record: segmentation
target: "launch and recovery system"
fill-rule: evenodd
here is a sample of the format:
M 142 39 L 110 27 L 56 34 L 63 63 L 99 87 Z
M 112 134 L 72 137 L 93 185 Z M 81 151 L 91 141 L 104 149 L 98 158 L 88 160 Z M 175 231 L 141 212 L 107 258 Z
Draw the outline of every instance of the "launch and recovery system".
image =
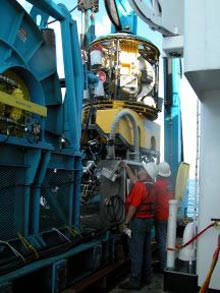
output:
M 125 159 L 135 171 L 142 161 L 155 161 L 159 160 L 160 136 L 160 127 L 155 122 L 163 101 L 158 97 L 159 59 L 159 51 L 150 41 L 136 35 L 136 22 L 133 14 L 130 24 L 122 23 L 116 18 L 114 33 L 97 38 L 92 34 L 79 44 L 76 22 L 64 5 L 45 0 L 28 0 L 33 6 L 28 14 L 16 0 L 0 0 L 1 9 L 0 14 L 1 23 L 0 30 L 0 221 L 0 292 L 19 292 L 24 289 L 39 292 L 60 292 L 101 268 L 121 262 L 123 257 L 119 251 L 123 246 L 122 237 L 118 228 L 124 217 L 124 200 L 129 187 L 128 181 L 120 163 Z M 57 56 L 54 30 L 49 27 L 48 22 L 49 17 L 53 17 L 60 25 L 63 56 Z M 91 16 L 98 7 L 98 1 L 92 1 L 90 6 L 87 1 L 82 1 L 77 5 L 87 20 L 94 21 Z M 65 78 L 60 80 L 57 71 L 57 57 L 63 59 Z M 110 16 L 115 19 L 112 13 L 111 1 L 106 1 Z

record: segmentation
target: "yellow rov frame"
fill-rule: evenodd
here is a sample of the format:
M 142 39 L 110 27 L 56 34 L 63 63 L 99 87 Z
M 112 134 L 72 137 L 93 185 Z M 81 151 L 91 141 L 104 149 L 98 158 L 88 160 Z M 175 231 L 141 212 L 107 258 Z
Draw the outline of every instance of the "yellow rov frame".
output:
M 145 117 L 130 109 L 126 109 L 134 118 L 137 124 L 139 131 L 139 147 L 146 150 L 152 150 L 160 153 L 160 126 L 154 122 L 149 120 Z M 96 115 L 96 124 L 103 132 L 107 134 L 111 132 L 112 124 L 116 116 L 123 108 L 117 108 L 115 109 L 111 109 L 97 110 Z M 132 126 L 129 119 L 123 118 L 118 124 L 117 131 L 129 145 L 133 145 L 134 138 L 133 135 L 133 131 Z

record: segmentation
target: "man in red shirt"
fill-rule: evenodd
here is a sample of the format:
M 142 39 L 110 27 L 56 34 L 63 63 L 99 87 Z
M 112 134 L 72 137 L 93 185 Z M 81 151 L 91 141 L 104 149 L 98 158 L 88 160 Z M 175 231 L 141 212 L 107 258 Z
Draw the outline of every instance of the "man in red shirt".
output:
M 141 286 L 141 282 L 150 284 L 151 278 L 151 229 L 153 224 L 154 210 L 154 197 L 151 191 L 157 174 L 157 167 L 155 163 L 151 162 L 144 165 L 138 173 L 138 178 L 134 175 L 128 165 L 124 162 L 124 166 L 127 171 L 128 175 L 134 184 L 132 189 L 126 200 L 125 206 L 126 210 L 125 225 L 128 226 L 131 231 L 131 237 L 129 240 L 129 254 L 131 262 L 131 272 L 129 281 L 121 284 L 118 288 L 130 290 L 138 290 Z
M 158 166 L 158 176 L 156 182 L 154 186 L 155 196 L 155 238 L 158 246 L 159 254 L 160 266 L 159 271 L 163 272 L 166 265 L 166 250 L 167 230 L 167 226 L 169 214 L 169 200 L 173 198 L 173 192 L 171 191 L 170 180 L 171 172 L 169 164 L 166 162 L 161 162 Z

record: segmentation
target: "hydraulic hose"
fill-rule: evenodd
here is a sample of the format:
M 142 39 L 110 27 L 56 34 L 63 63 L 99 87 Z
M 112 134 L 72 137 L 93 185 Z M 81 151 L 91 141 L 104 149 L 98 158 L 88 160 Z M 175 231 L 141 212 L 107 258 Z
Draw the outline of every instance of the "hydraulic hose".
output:
M 113 143 L 109 146 L 108 151 L 108 157 L 111 159 L 115 159 L 115 150 L 114 146 L 116 129 L 118 125 L 122 118 L 127 117 L 129 118 L 132 124 L 134 133 L 134 139 L 135 157 L 135 161 L 139 161 L 139 132 L 137 124 L 134 117 L 131 112 L 125 109 L 123 109 L 117 114 L 113 122 L 112 123 L 110 135 L 110 141 Z
M 115 195 L 106 200 L 105 205 L 105 212 L 112 225 L 117 225 L 121 223 L 122 223 L 123 219 L 124 211 L 124 201 L 118 196 Z

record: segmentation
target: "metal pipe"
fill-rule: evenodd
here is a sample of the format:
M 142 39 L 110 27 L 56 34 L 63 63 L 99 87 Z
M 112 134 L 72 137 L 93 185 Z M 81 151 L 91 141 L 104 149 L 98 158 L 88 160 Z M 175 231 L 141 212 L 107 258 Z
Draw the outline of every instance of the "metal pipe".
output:
M 114 100 L 117 100 L 118 90 L 120 83 L 120 65 L 119 61 L 120 45 L 120 41 L 118 38 L 116 45 L 116 56 L 115 73 L 115 78 L 114 95 Z

